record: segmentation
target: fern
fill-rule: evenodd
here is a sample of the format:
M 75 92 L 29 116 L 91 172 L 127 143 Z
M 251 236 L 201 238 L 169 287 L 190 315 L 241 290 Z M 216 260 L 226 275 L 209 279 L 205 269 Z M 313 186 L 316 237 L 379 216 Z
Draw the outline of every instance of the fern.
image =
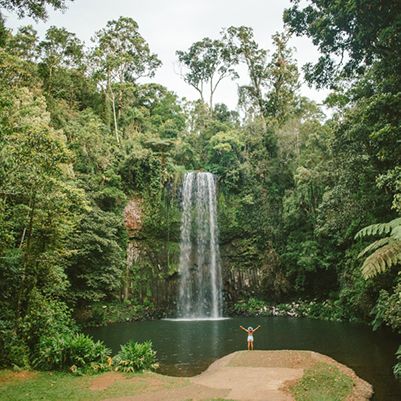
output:
M 358 258 L 361 258 L 381 247 L 390 243 L 393 242 L 392 238 L 388 237 L 387 237 L 377 240 L 365 248 L 358 254 Z
M 401 241 L 394 241 L 378 249 L 365 260 L 362 266 L 362 273 L 365 278 L 370 278 L 376 275 L 385 271 L 391 267 L 395 265 L 401 261 Z
M 386 234 L 390 233 L 392 228 L 389 223 L 377 223 L 379 224 L 374 224 L 363 228 L 355 235 L 355 239 L 362 238 L 362 237 L 378 235 Z
M 362 274 L 365 279 L 371 278 L 380 273 L 384 272 L 393 266 L 401 262 L 401 218 L 398 218 L 386 223 L 373 224 L 362 229 L 356 234 L 355 238 L 360 238 L 368 236 L 377 235 L 388 234 L 388 236 L 375 241 L 360 252 L 358 256 L 359 258 L 366 257 L 366 255 L 371 254 L 365 260 L 362 266 Z
M 401 217 L 399 218 L 393 219 L 393 220 L 388 223 L 390 224 L 392 228 L 401 227 Z
M 397 240 L 401 240 L 401 224 L 398 226 L 393 228 L 391 232 L 391 237 Z

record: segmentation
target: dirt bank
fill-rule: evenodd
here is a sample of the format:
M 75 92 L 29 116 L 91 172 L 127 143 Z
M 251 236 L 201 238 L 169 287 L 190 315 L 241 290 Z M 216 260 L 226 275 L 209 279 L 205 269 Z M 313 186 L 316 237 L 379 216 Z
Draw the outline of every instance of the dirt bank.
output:
M 359 378 L 351 369 L 324 355 L 308 351 L 283 351 L 241 351 L 230 354 L 214 362 L 206 371 L 199 375 L 191 378 L 173 378 L 152 374 L 146 377 L 150 384 L 141 393 L 130 396 L 108 398 L 103 401 L 157 401 L 166 400 L 183 401 L 190 400 L 197 401 L 210 400 L 216 398 L 240 401 L 294 401 L 287 388 L 302 377 L 305 370 L 320 362 L 328 363 L 335 366 L 352 379 L 354 384 L 352 392 L 346 401 L 368 401 L 373 393 L 371 385 Z M 107 374 L 102 377 L 96 378 L 92 388 L 104 388 L 120 380 L 125 380 L 121 376 L 111 377 Z

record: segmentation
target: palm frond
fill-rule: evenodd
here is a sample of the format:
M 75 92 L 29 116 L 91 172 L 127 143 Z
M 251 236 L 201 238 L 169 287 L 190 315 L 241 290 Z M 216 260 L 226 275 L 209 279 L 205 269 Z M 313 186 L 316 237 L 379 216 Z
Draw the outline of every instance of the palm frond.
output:
M 362 266 L 362 276 L 366 279 L 376 276 L 376 275 L 385 271 L 394 265 L 401 261 L 401 241 L 395 240 L 385 245 L 378 249 L 371 255 L 365 260 Z
M 377 249 L 385 245 L 394 241 L 391 237 L 386 237 L 375 241 L 366 247 L 358 254 L 358 258 L 364 257 Z

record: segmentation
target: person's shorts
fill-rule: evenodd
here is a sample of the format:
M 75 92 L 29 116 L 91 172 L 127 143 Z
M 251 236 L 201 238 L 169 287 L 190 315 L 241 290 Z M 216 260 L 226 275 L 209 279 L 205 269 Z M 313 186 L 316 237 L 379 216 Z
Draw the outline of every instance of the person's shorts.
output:
M 253 336 L 252 335 L 248 335 L 247 341 L 249 342 L 253 342 L 254 340 Z

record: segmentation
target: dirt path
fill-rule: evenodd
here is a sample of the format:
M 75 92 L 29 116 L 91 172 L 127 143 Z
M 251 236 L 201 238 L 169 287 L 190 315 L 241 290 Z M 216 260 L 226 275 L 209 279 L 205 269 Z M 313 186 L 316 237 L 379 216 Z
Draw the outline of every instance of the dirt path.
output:
M 294 401 L 287 389 L 289 384 L 301 378 L 305 369 L 310 368 L 318 362 L 324 362 L 334 365 L 353 379 L 354 383 L 353 391 L 347 401 L 366 401 L 371 397 L 372 389 L 370 385 L 361 379 L 349 368 L 326 356 L 314 352 L 306 351 L 240 351 L 228 355 L 214 362 L 206 371 L 199 375 L 191 378 L 175 378 L 174 385 L 171 385 L 171 378 L 165 376 L 153 375 L 153 380 L 159 376 L 160 380 L 157 386 L 150 386 L 140 394 L 135 395 L 108 399 L 103 401 L 161 401 L 165 400 L 184 401 L 190 400 L 195 401 L 209 400 L 217 398 L 240 401 Z M 95 387 L 105 388 L 121 378 L 113 378 L 109 375 L 104 378 L 104 383 L 98 378 Z

